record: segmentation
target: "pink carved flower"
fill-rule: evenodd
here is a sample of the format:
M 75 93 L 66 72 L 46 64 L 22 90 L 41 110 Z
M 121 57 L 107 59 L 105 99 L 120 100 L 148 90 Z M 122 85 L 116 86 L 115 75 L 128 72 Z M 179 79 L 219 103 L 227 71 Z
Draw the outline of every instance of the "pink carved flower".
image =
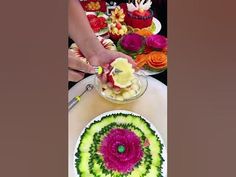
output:
M 146 41 L 146 45 L 151 48 L 159 50 L 161 50 L 167 47 L 167 38 L 161 35 L 152 35 L 148 37 L 147 37 Z
M 123 37 L 121 40 L 121 44 L 123 48 L 130 51 L 135 52 L 139 51 L 143 46 L 144 44 L 144 38 L 142 36 L 135 33 L 131 33 L 129 34 L 128 34 L 124 36 Z
M 109 133 L 103 140 L 101 144 L 100 151 L 103 157 L 105 164 L 106 168 L 110 170 L 117 171 L 121 173 L 126 173 L 131 172 L 136 164 L 142 159 L 143 155 L 143 151 L 142 151 L 140 138 L 133 132 L 129 130 L 125 129 L 118 128 L 116 129 L 112 129 Z

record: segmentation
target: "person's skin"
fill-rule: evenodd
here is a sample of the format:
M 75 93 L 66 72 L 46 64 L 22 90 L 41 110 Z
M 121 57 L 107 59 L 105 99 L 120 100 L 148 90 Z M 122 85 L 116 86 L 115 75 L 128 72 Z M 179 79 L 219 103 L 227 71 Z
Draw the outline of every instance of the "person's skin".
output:
M 79 1 L 80 0 L 69 0 L 68 13 L 68 23 L 69 30 L 68 28 L 69 35 L 78 46 L 83 54 L 88 60 L 90 64 L 86 64 L 81 61 L 72 51 L 68 50 L 68 59 L 69 57 L 68 65 L 69 69 L 68 74 L 70 81 L 78 81 L 82 79 L 84 75 L 81 71 L 88 73 L 94 73 L 93 66 L 100 66 L 111 62 L 115 59 L 119 57 L 127 58 L 132 65 L 135 66 L 135 63 L 131 57 L 124 54 L 120 52 L 108 50 L 104 48 L 95 35 L 90 25 L 86 15 Z
M 93 68 L 88 64 L 84 62 L 81 61 L 81 60 L 75 52 L 69 49 L 68 52 L 68 73 L 69 81 L 73 81 L 75 82 L 80 80 L 83 79 L 85 74 L 83 73 L 85 72 L 90 73 L 94 72 L 93 71 Z M 83 72 L 79 71 L 78 69 L 82 70 L 82 68 L 84 72 Z

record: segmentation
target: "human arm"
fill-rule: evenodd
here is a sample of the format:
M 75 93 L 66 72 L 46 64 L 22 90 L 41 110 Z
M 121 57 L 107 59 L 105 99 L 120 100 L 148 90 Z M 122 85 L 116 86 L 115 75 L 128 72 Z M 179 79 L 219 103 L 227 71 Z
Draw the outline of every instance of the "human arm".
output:
M 68 11 L 69 15 L 68 21 L 69 31 L 69 35 L 79 47 L 83 54 L 88 60 L 91 65 L 101 65 L 106 64 L 111 62 L 115 59 L 119 57 L 123 57 L 128 59 L 130 63 L 134 65 L 135 67 L 135 62 L 133 61 L 131 57 L 119 52 L 111 51 L 108 50 L 103 47 L 97 38 L 92 29 L 90 26 L 89 22 L 83 9 L 79 1 L 80 0 L 69 0 L 69 9 Z

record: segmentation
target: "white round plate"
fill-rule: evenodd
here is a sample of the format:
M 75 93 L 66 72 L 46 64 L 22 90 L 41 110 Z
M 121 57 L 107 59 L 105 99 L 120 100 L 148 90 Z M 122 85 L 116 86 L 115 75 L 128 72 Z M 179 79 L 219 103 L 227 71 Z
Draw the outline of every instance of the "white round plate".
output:
M 103 17 L 107 20 L 109 18 L 105 13 L 101 13 L 101 15 L 99 15 L 95 12 L 86 12 L 86 15 L 91 15 L 89 14 L 95 15 L 99 17 Z M 108 30 L 108 25 L 107 28 L 105 28 L 94 34 L 97 36 L 101 36 L 106 34 L 107 32 L 108 34 L 109 28 Z
M 141 72 L 145 74 L 145 75 L 149 75 L 149 76 L 158 74 L 163 72 L 166 70 L 158 71 L 160 72 L 148 70 L 141 69 Z
M 156 128 L 160 134 L 163 139 L 165 147 L 168 147 L 167 140 L 167 86 L 162 83 L 156 79 L 148 76 L 148 86 L 146 91 L 143 96 L 131 103 L 120 105 L 110 102 L 106 100 L 97 93 L 96 88 L 90 91 L 85 93 L 81 98 L 80 102 L 75 105 L 68 113 L 68 177 L 77 177 L 74 172 L 74 149 L 76 145 L 77 140 L 82 131 L 88 124 L 93 118 L 106 112 L 117 110 L 125 110 L 137 113 L 148 119 Z M 69 91 L 68 98 L 68 102 L 76 96 L 80 95 L 84 90 L 87 84 L 94 84 L 94 80 L 95 74 L 82 80 L 72 87 Z
M 164 142 L 160 134 L 153 124 L 147 119 L 140 115 L 136 113 L 130 111 L 122 110 L 114 110 L 116 111 L 112 111 L 106 112 L 96 117 L 91 121 L 87 124 L 87 125 L 82 131 L 77 140 L 76 145 L 74 149 L 74 163 L 76 158 L 76 156 L 75 155 L 77 151 L 77 149 L 80 143 L 81 137 L 87 128 L 89 128 L 91 124 L 95 122 L 95 121 L 99 121 L 104 117 L 110 115 L 116 114 L 118 113 L 122 113 L 127 115 L 132 114 L 132 115 L 141 116 L 144 120 L 150 124 L 150 128 L 155 132 L 156 136 L 158 136 L 163 146 L 162 156 L 164 160 L 164 161 L 162 165 L 162 176 L 165 177 L 167 176 L 167 154 L 166 145 L 165 147 Z M 75 166 L 74 168 L 74 173 L 75 173 L 77 177 L 79 177 L 79 174 L 78 176 Z
M 158 34 L 161 30 L 162 26 L 160 22 L 157 18 L 153 17 L 153 24 L 154 22 L 156 29 L 155 27 L 155 31 L 153 31 L 153 34 Z

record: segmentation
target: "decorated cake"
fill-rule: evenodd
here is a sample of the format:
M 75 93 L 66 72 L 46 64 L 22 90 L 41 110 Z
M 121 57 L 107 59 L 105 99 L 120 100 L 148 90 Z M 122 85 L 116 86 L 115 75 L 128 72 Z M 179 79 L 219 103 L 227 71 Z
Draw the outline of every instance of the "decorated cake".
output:
M 138 28 L 140 29 L 150 27 L 152 24 L 153 17 L 153 13 L 151 9 L 150 10 L 152 2 L 151 0 L 147 0 L 145 3 L 145 0 L 135 0 L 135 3 L 128 3 L 127 5 L 127 9 L 125 19 L 126 24 L 134 28 Z
M 163 152 L 163 145 L 159 137 L 148 122 L 140 116 L 137 115 L 120 113 L 114 114 L 104 116 L 100 119 L 93 121 L 84 131 L 80 138 L 76 152 L 75 166 L 79 177 L 152 177 L 161 177 L 164 159 L 162 154 Z

